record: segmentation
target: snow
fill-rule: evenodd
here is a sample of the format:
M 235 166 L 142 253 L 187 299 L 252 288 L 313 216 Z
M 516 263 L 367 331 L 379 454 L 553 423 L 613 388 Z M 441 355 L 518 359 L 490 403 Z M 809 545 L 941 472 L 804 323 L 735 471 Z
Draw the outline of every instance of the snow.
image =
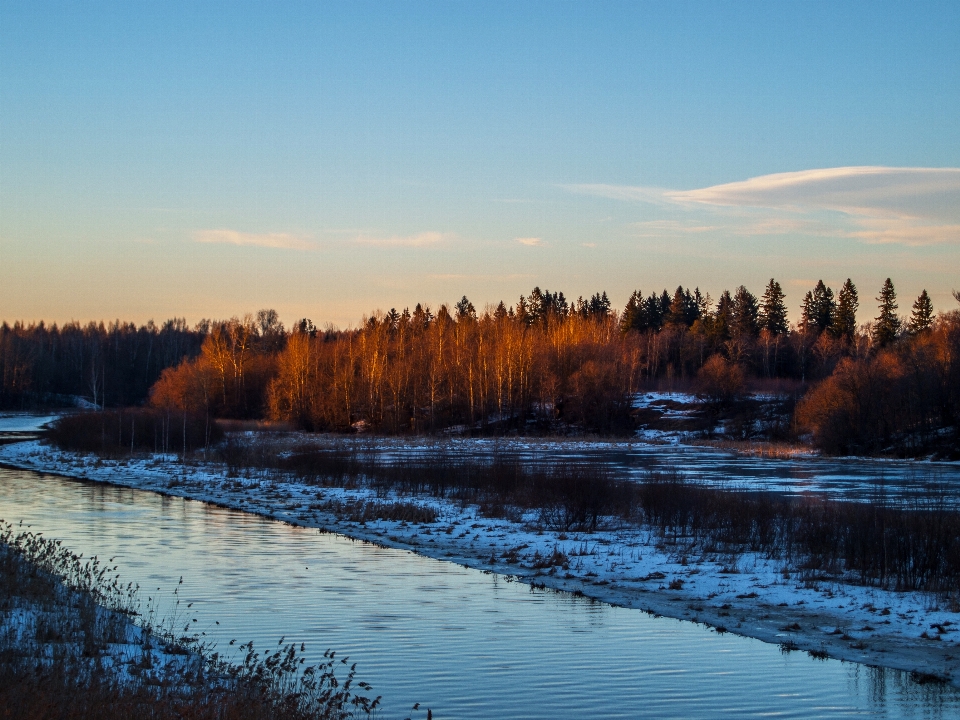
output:
M 38 431 L 47 423 L 51 422 L 59 416 L 57 415 L 48 414 L 44 415 L 37 415 L 29 413 L 0 413 L 0 432 L 5 433 L 21 433 Z
M 230 478 L 224 466 L 212 462 L 181 465 L 174 456 L 151 455 L 122 460 L 108 460 L 59 451 L 33 440 L 0 447 L 0 463 L 205 501 L 302 526 L 316 527 L 385 546 L 408 549 L 423 555 L 512 576 L 529 583 L 582 594 L 609 603 L 707 624 L 718 629 L 843 659 L 938 675 L 960 684 L 960 615 L 925 593 L 891 591 L 835 581 L 806 580 L 794 569 L 755 553 L 719 557 L 665 541 L 646 528 L 612 527 L 589 533 L 565 533 L 539 528 L 531 513 L 514 521 L 481 516 L 477 508 L 427 496 L 378 495 L 373 489 L 320 487 L 276 478 L 252 469 Z M 361 501 L 386 503 L 404 501 L 435 509 L 438 520 L 429 524 L 383 521 L 357 523 L 336 515 L 330 508 Z M 424 451 L 433 443 L 376 439 L 377 451 L 385 454 Z M 584 440 L 563 445 L 569 452 L 599 445 Z M 516 448 L 535 449 L 539 442 L 519 440 Z
M 171 680 L 198 671 L 202 659 L 199 654 L 187 651 L 169 640 L 174 634 L 162 627 L 153 627 L 155 618 L 149 615 L 140 618 L 146 627 L 137 624 L 129 616 L 95 604 L 96 619 L 89 624 L 97 629 L 94 641 L 100 652 L 91 658 L 87 655 L 77 627 L 83 623 L 77 618 L 82 603 L 78 592 L 61 587 L 57 598 L 47 598 L 45 602 L 24 599 L 14 593 L 13 605 L 0 613 L 0 650 L 43 663 L 65 655 L 89 664 L 91 672 L 109 672 L 120 682 L 132 681 L 136 675 L 142 679 Z M 51 635 L 49 628 L 63 628 L 69 635 L 53 640 L 37 640 Z

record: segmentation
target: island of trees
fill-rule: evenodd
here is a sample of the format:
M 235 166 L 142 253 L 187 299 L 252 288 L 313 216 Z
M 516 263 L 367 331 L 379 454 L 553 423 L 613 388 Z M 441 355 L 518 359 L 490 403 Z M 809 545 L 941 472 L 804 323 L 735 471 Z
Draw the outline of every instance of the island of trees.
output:
M 630 434 L 639 422 L 633 398 L 640 392 L 661 387 L 694 390 L 717 412 L 745 401 L 751 391 L 788 399 L 789 421 L 776 426 L 783 439 L 808 440 L 827 453 L 957 454 L 960 443 L 960 308 L 936 313 L 925 289 L 902 316 L 891 279 L 878 290 L 876 319 L 859 325 L 860 296 L 849 278 L 836 292 L 821 281 L 804 296 L 800 317 L 791 324 L 781 284 L 772 278 L 758 297 L 742 285 L 714 300 L 696 288 L 632 294 L 622 311 L 614 310 L 605 292 L 571 301 L 560 292 L 536 289 L 509 305 L 503 302 L 480 311 L 465 297 L 453 305 L 372 312 L 356 329 L 319 328 L 304 318 L 287 331 L 274 311 L 187 326 L 183 319 L 137 326 L 129 323 L 0 325 L 0 404 L 7 409 L 57 403 L 80 395 L 95 408 L 128 408 L 126 425 L 120 411 L 109 435 L 119 443 L 208 444 L 219 420 L 276 419 L 306 430 L 335 432 L 503 434 Z M 136 428 L 152 412 L 153 430 Z

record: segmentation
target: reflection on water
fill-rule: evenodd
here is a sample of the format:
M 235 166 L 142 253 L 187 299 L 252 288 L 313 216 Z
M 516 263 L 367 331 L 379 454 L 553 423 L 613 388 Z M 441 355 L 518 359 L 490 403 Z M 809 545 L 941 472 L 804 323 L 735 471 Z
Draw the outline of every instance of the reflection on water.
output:
M 124 579 L 138 581 L 148 595 L 168 597 L 182 574 L 182 600 L 195 603 L 191 617 L 225 648 L 229 639 L 252 640 L 265 649 L 282 637 L 306 643 L 314 662 L 329 647 L 359 663 L 360 675 L 384 695 L 386 718 L 405 717 L 414 701 L 433 708 L 438 718 L 741 717 L 774 714 L 785 717 L 956 717 L 960 712 L 960 696 L 956 689 L 912 683 L 905 674 L 832 661 L 817 661 L 802 653 L 782 654 L 777 647 L 730 635 L 719 635 L 696 625 L 604 605 L 561 593 L 537 591 L 507 578 L 263 519 L 191 501 L 0 468 L 0 518 L 21 520 L 79 552 L 115 558 Z
M 520 457 L 533 461 L 586 462 L 612 468 L 638 479 L 650 471 L 671 472 L 678 469 L 688 478 L 723 487 L 762 489 L 794 494 L 813 492 L 833 497 L 871 499 L 881 491 L 889 498 L 907 499 L 924 496 L 931 487 L 943 493 L 954 503 L 960 504 L 960 463 L 860 458 L 828 458 L 813 456 L 798 456 L 790 458 L 769 458 L 739 454 L 714 448 L 684 445 L 661 445 L 618 443 L 608 445 L 517 441 L 500 442 L 488 440 L 465 439 L 431 447 L 430 452 L 442 452 L 454 457 L 474 458 L 491 457 L 495 454 Z M 426 446 L 386 444 L 381 452 L 387 457 L 396 458 L 423 453 Z M 357 447 L 376 448 L 376 444 L 368 440 L 353 441 Z

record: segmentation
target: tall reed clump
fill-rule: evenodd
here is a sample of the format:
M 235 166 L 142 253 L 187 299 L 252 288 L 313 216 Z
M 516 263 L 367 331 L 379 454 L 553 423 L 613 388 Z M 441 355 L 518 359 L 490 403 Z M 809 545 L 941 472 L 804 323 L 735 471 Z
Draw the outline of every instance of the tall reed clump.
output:
M 241 659 L 234 662 L 205 645 L 196 637 L 174 634 L 175 622 L 154 624 L 152 617 L 140 617 L 149 632 L 131 622 L 139 611 L 136 586 L 120 584 L 114 568 L 102 564 L 95 557 L 84 560 L 57 542 L 0 522 L 0 708 L 8 713 L 4 717 L 33 718 L 90 718 L 106 720 L 129 718 L 205 720 L 344 719 L 371 715 L 380 703 L 366 696 L 371 686 L 356 679 L 356 666 L 328 651 L 320 664 L 304 668 L 303 647 L 281 641 L 273 653 L 260 654 L 249 643 L 240 647 Z

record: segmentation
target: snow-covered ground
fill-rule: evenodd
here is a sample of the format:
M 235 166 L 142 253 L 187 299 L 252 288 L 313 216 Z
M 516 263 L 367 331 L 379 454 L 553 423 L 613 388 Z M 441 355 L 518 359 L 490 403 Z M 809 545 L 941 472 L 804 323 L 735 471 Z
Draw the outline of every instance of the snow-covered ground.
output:
M 25 593 L 19 583 L 31 572 L 28 560 L 20 559 L 22 576 L 13 571 L 4 579 L 10 584 L 0 611 L 0 647 L 5 663 L 20 661 L 28 666 L 50 664 L 67 660 L 75 671 L 105 674 L 122 683 L 145 682 L 181 682 L 197 675 L 203 664 L 203 657 L 173 640 L 173 628 L 183 620 L 178 617 L 169 617 L 158 623 L 153 610 L 148 608 L 145 613 L 133 615 L 97 604 L 93 596 L 61 584 L 58 578 L 43 571 L 28 582 L 29 588 Z M 2 545 L 0 553 L 11 551 Z M 134 622 L 136 616 L 141 624 Z
M 109 673 L 122 683 L 140 679 L 149 682 L 164 681 L 174 677 L 183 677 L 184 672 L 195 673 L 202 661 L 199 655 L 185 653 L 178 647 L 151 634 L 128 618 L 103 608 L 97 608 L 100 616 L 96 623 L 100 628 L 109 623 L 116 624 L 119 635 L 113 641 L 102 644 L 92 656 L 85 654 L 83 639 L 79 638 L 67 638 L 37 642 L 37 637 L 50 633 L 42 629 L 63 622 L 62 613 L 75 611 L 77 604 L 66 601 L 56 609 L 43 608 L 35 604 L 20 604 L 11 610 L 0 613 L 0 647 L 19 656 L 43 662 L 65 654 L 79 659 L 84 658 L 90 661 L 92 670 Z
M 44 415 L 39 415 L 28 413 L 22 413 L 6 412 L 0 414 L 0 432 L 5 433 L 18 433 L 35 432 L 41 429 L 43 425 L 56 419 L 59 415 L 52 414 Z
M 516 577 L 526 582 L 582 594 L 610 603 L 710 625 L 721 632 L 731 632 L 818 654 L 940 676 L 960 685 L 960 607 L 944 607 L 927 594 L 893 592 L 832 581 L 805 581 L 796 570 L 756 554 L 717 557 L 668 543 L 644 528 L 618 528 L 589 533 L 566 533 L 540 529 L 532 515 L 512 521 L 482 517 L 476 508 L 430 497 L 378 497 L 371 488 L 321 488 L 297 482 L 269 479 L 255 471 L 229 478 L 225 468 L 215 463 L 180 465 L 174 457 L 157 455 L 116 461 L 58 451 L 34 440 L 0 447 L 0 462 L 14 466 L 196 499 L 262 515 L 293 524 L 330 530 L 347 536 Z M 339 516 L 335 509 L 359 501 L 377 503 L 412 502 L 435 509 L 438 520 L 428 524 L 381 521 L 361 523 Z

